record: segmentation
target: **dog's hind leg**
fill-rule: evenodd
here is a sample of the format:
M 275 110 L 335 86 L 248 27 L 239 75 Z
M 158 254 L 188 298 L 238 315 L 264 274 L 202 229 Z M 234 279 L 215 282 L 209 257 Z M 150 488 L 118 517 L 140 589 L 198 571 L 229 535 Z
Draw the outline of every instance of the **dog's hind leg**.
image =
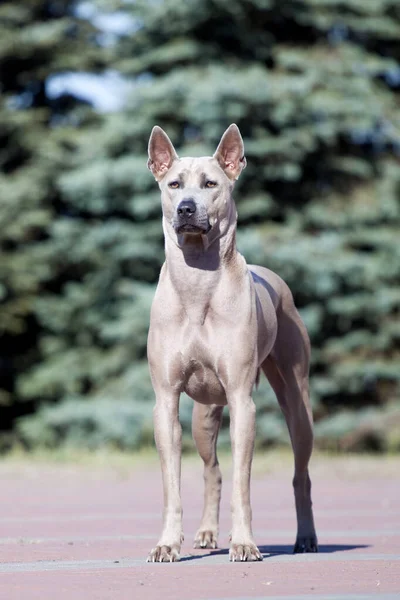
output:
M 195 536 L 194 545 L 195 548 L 217 548 L 218 532 L 219 510 L 221 494 L 222 479 L 216 452 L 217 439 L 223 411 L 223 406 L 214 405 L 204 405 L 194 401 L 192 424 L 192 432 L 196 447 L 204 463 L 204 483 L 205 487 L 204 496 L 204 504 L 203 513 L 200 526 Z
M 313 429 L 312 414 L 309 396 L 308 376 L 310 351 L 308 337 L 304 326 L 296 310 L 291 305 L 288 312 L 279 311 L 278 318 L 278 333 L 276 342 L 272 353 L 262 364 L 262 368 L 276 394 L 278 401 L 283 412 L 287 423 L 294 453 L 295 472 L 293 482 L 298 528 L 296 542 L 294 548 L 294 553 L 317 552 L 318 548 L 313 516 L 311 496 L 311 483 L 309 475 L 308 466 L 312 451 L 313 441 Z

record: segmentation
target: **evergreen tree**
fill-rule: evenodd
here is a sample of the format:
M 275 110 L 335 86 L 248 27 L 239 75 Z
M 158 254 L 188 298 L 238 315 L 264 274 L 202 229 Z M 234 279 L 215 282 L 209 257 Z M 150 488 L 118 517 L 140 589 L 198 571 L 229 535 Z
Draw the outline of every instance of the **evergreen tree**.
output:
M 0 6 L 0 64 L 2 97 L 0 101 L 0 254 L 0 328 L 1 334 L 0 367 L 0 405 L 2 409 L 2 429 L 9 429 L 15 416 L 33 409 L 33 403 L 20 404 L 21 396 L 18 391 L 18 380 L 23 373 L 42 359 L 39 346 L 43 328 L 37 312 L 36 301 L 46 289 L 57 289 L 63 276 L 61 265 L 54 260 L 44 243 L 48 239 L 55 219 L 62 211 L 62 202 L 56 186 L 56 176 L 65 170 L 74 146 L 74 135 L 78 132 L 67 124 L 86 124 L 94 119 L 93 113 L 66 97 L 51 102 L 45 92 L 47 82 L 52 74 L 72 69 L 91 70 L 102 67 L 105 62 L 91 41 L 95 30 L 89 23 L 77 20 L 70 12 L 73 3 L 64 1 L 46 2 L 32 0 L 20 2 L 3 2 Z
M 112 45 L 95 49 L 104 60 L 133 81 L 131 96 L 124 111 L 100 117 L 85 109 L 78 128 L 65 124 L 49 129 L 48 141 L 63 152 L 33 152 L 41 166 L 51 161 L 49 189 L 40 182 L 37 206 L 49 217 L 27 247 L 17 239 L 16 255 L 28 254 L 32 271 L 40 285 L 30 292 L 31 304 L 20 320 L 36 335 L 18 351 L 23 355 L 33 346 L 28 369 L 14 372 L 15 401 L 46 402 L 35 417 L 22 420 L 18 432 L 26 442 L 56 444 L 65 441 L 95 445 L 108 442 L 131 448 L 151 437 L 151 391 L 144 357 L 149 306 L 163 256 L 159 193 L 146 167 L 146 146 L 153 124 L 164 127 L 182 154 L 212 154 L 225 127 L 235 121 L 243 133 L 248 163 L 235 191 L 239 216 L 239 247 L 249 261 L 269 266 L 286 279 L 307 324 L 313 342 L 312 391 L 319 445 L 348 448 L 398 448 L 399 398 L 399 313 L 400 129 L 399 114 L 400 64 L 400 10 L 397 0 L 294 0 L 284 3 L 273 0 L 201 0 L 195 3 L 166 0 L 160 3 L 123 4 L 138 28 L 135 34 L 116 39 Z M 259 440 L 262 445 L 288 438 L 268 387 L 259 390 Z M 3 108 L 8 119 L 32 119 L 33 108 L 18 112 Z M 88 40 L 80 60 L 95 69 Z M 60 112 L 77 117 L 82 106 Z M 183 423 L 190 417 L 189 402 L 184 405 Z M 98 10 L 111 10 L 116 4 L 103 2 Z M 18 291 L 16 298 L 28 296 Z

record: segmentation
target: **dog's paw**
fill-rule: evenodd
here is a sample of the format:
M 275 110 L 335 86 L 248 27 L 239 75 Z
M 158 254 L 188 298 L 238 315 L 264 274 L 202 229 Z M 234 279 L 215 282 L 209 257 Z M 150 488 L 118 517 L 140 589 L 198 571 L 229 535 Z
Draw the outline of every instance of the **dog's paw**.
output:
M 232 543 L 230 548 L 229 555 L 230 561 L 234 562 L 243 561 L 262 561 L 263 558 L 259 550 L 255 544 L 250 542 L 251 543 L 236 544 Z
M 318 553 L 318 544 L 317 539 L 315 535 L 311 535 L 307 536 L 298 537 L 295 544 L 294 548 L 293 553 Z
M 152 549 L 147 558 L 147 562 L 175 562 L 179 560 L 180 554 L 180 547 L 177 543 L 170 546 L 168 545 L 158 545 Z
M 210 549 L 217 549 L 217 535 L 215 531 L 209 530 L 199 530 L 196 534 L 193 547 L 197 549 L 209 548 Z

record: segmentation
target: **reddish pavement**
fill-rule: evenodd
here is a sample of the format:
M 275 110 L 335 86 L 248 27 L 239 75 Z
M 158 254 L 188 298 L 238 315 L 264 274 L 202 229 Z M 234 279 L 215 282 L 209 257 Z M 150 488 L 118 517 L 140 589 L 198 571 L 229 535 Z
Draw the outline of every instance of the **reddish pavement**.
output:
M 321 552 L 316 555 L 291 555 L 295 532 L 295 520 L 289 466 L 262 475 L 254 474 L 252 489 L 254 534 L 265 559 L 262 563 L 229 563 L 227 553 L 229 527 L 229 468 L 224 468 L 224 488 L 221 511 L 220 549 L 215 551 L 192 550 L 192 539 L 199 522 L 203 491 L 200 465 L 192 460 L 184 463 L 182 487 L 185 539 L 180 562 L 173 564 L 146 564 L 145 559 L 149 550 L 156 543 L 161 523 L 161 487 L 159 470 L 153 462 L 132 469 L 59 466 L 21 465 L 8 462 L 0 466 L 2 485 L 0 523 L 0 600 L 7 600 L 84 600 L 159 600 L 195 600 L 263 598 L 337 600 L 400 599 L 400 460 L 391 458 L 391 469 L 386 468 L 384 459 L 371 470 L 365 460 L 348 470 L 348 459 L 318 459 L 313 477 L 315 514 Z

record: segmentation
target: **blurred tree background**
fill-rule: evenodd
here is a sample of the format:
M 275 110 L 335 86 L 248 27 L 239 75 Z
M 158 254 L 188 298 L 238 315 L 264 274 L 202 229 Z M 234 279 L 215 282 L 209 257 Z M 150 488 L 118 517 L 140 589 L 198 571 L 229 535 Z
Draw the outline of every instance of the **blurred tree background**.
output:
M 19 442 L 28 447 L 70 445 L 95 448 L 106 444 L 127 450 L 151 442 L 153 396 L 146 363 L 146 341 L 150 303 L 164 257 L 159 190 L 146 166 L 147 141 L 153 124 L 162 125 L 182 154 L 212 154 L 226 126 L 236 121 L 244 137 L 248 165 L 236 187 L 239 225 L 238 247 L 248 260 L 274 269 L 289 283 L 310 334 L 313 346 L 311 388 L 316 424 L 316 443 L 320 448 L 381 451 L 400 450 L 400 5 L 398 0 L 207 0 L 117 1 L 22 0 L 0 4 L 0 65 L 2 97 L 0 107 L 0 372 L 1 450 Z M 264 381 L 255 395 L 258 407 L 258 446 L 289 443 L 286 428 L 270 388 Z M 190 401 L 181 405 L 186 447 L 190 447 Z M 227 415 L 220 442 L 228 443 Z

